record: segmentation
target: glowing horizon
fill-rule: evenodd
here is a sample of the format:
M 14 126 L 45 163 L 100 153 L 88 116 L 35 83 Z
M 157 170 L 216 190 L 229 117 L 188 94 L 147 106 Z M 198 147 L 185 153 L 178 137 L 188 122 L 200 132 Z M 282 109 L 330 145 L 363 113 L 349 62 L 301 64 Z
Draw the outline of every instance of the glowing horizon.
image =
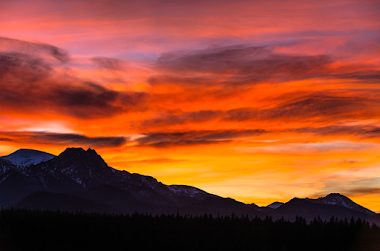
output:
M 157 1 L 152 0 L 128 1 L 68 1 L 41 0 L 33 2 L 18 0 L 0 3 L 0 9 L 5 10 L 0 22 L 0 157 L 21 148 L 30 148 L 58 154 L 68 147 L 94 148 L 112 167 L 151 176 L 166 184 L 180 184 L 194 186 L 214 194 L 260 205 L 267 205 L 275 201 L 285 202 L 294 197 L 319 197 L 334 192 L 343 194 L 373 211 L 380 212 L 380 21 L 380 4 L 374 0 L 356 1 L 245 1 Z

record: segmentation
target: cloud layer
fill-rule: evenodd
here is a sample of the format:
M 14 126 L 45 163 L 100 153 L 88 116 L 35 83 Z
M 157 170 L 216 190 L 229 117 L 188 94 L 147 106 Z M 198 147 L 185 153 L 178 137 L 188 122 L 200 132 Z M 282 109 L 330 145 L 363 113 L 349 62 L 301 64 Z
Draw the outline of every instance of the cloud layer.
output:
M 146 94 L 139 92 L 121 92 L 110 89 L 97 83 L 91 82 L 67 74 L 61 74 L 56 67 L 43 58 L 43 55 L 38 55 L 16 52 L 0 52 L 0 86 L 1 90 L 0 97 L 0 104 L 3 108 L 3 111 L 14 111 L 41 114 L 39 113 L 49 112 L 81 118 L 111 117 L 116 114 L 141 109 L 140 105 L 146 96 Z M 60 52 L 61 50 L 53 46 L 28 43 L 9 39 L 8 44 L 24 44 L 34 47 L 40 48 L 43 52 L 47 51 L 53 56 L 61 61 L 65 61 L 68 56 Z M 110 67 L 114 67 L 110 62 L 98 59 L 97 63 L 102 62 Z
M 179 183 L 193 185 L 217 194 L 263 205 L 278 200 L 286 201 L 292 196 L 302 197 L 331 192 L 345 192 L 373 210 L 380 210 L 377 186 L 380 144 L 380 61 L 380 3 L 374 0 L 302 1 L 246 1 L 164 1 L 146 0 L 136 1 L 106 0 L 63 1 L 43 0 L 35 2 L 16 0 L 0 2 L 2 35 L 0 39 L 0 154 L 6 154 L 25 146 L 58 154 L 64 147 L 75 146 L 101 148 L 101 155 L 114 167 L 154 176 L 166 184 Z

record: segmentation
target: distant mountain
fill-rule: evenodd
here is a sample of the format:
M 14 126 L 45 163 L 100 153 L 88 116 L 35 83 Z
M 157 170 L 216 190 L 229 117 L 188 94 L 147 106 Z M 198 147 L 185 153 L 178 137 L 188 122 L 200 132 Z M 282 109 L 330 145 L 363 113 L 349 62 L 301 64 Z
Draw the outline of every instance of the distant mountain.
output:
M 380 224 L 380 216 L 373 212 L 355 203 L 345 196 L 338 194 L 332 194 L 316 199 L 301 199 L 295 198 L 286 203 L 275 202 L 265 207 L 259 207 L 253 203 L 248 205 L 230 198 L 223 198 L 194 187 L 182 185 L 166 185 L 159 182 L 153 177 L 117 170 L 111 167 L 92 149 L 85 150 L 81 148 L 68 148 L 57 156 L 34 150 L 21 149 L 12 154 L 0 158 L 0 207 L 6 207 L 57 210 L 114 213 L 131 213 L 136 212 L 158 214 L 187 214 L 198 215 L 202 214 L 223 215 L 246 215 L 264 217 L 268 214 L 275 219 L 282 218 L 294 220 L 296 216 L 301 216 L 310 221 L 316 217 L 327 220 L 334 216 L 340 218 L 359 218 Z
M 355 219 L 360 219 L 379 224 L 380 222 L 380 215 L 373 212 L 355 203 L 346 197 L 336 193 L 334 194 L 330 194 L 325 197 L 314 199 L 305 198 L 305 199 L 294 198 L 288 202 L 273 211 L 271 214 L 275 219 L 282 218 L 289 220 L 295 220 L 297 216 L 303 217 L 308 221 L 310 221 L 317 217 L 321 218 L 323 220 L 329 220 L 333 217 L 351 219 L 352 217 Z
M 39 164 L 39 163 L 47 161 L 55 157 L 56 156 L 49 153 L 31 149 L 20 149 L 15 152 L 9 155 L 1 157 L 0 158 L 1 159 L 8 161 L 14 165 L 22 168 L 27 166 Z
M 321 197 L 317 199 L 306 199 L 311 202 L 319 204 L 330 205 L 345 207 L 345 208 L 360 212 L 370 216 L 373 216 L 375 213 L 372 211 L 357 204 L 350 199 L 345 196 L 338 193 L 331 193 L 325 197 Z

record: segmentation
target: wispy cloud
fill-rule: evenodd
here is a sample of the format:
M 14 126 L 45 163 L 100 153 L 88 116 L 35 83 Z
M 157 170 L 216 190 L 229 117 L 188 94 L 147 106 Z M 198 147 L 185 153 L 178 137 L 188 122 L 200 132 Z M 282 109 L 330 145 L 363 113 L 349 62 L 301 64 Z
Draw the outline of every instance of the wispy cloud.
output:
M 122 60 L 114 58 L 100 57 L 94 57 L 90 59 L 96 66 L 102 69 L 115 70 L 121 70 L 125 68 L 126 64 L 127 63 Z
M 178 73 L 182 74 L 203 76 L 209 74 L 213 74 L 215 78 L 218 76 L 223 77 L 226 83 L 231 82 L 232 84 L 241 83 L 256 83 L 266 81 L 270 81 L 274 82 L 292 80 L 315 77 L 326 74 L 328 64 L 333 61 L 329 56 L 323 55 L 312 56 L 304 55 L 290 55 L 277 53 L 269 46 L 233 45 L 235 46 L 220 47 L 191 51 L 170 52 L 162 54 L 158 59 L 157 64 L 158 68 L 169 73 Z
M 256 130 L 219 130 L 211 131 L 213 130 L 203 131 L 187 131 L 183 132 L 163 133 L 150 133 L 136 140 L 141 146 L 167 147 L 170 146 L 192 145 L 207 144 L 215 144 L 224 142 L 228 142 L 238 138 L 264 134 L 265 130 L 258 129 Z
M 15 39 L 4 37 L 0 37 L 0 43 L 1 47 L 0 51 L 7 52 L 18 52 L 26 54 L 48 55 L 58 60 L 63 63 L 68 62 L 70 58 L 69 54 L 64 50 L 55 46 L 47 44 L 41 43 L 36 43 Z
M 8 141 L 12 141 L 16 143 L 23 144 L 31 144 L 29 143 L 44 145 L 57 145 L 70 146 L 91 147 L 96 148 L 111 147 L 115 147 L 124 145 L 128 140 L 128 138 L 120 136 L 110 137 L 109 136 L 103 137 L 91 137 L 80 134 L 70 133 L 62 133 L 40 132 L 32 132 L 0 132 L 0 136 L 1 135 L 7 136 L 7 138 L 2 138 Z
M 317 153 L 346 152 L 361 151 L 375 149 L 379 146 L 374 143 L 360 143 L 345 141 L 331 141 L 329 142 L 317 142 L 295 143 L 284 143 L 274 144 L 270 146 L 266 146 L 262 147 L 261 146 L 255 147 L 237 147 L 236 150 L 244 152 L 254 152 L 291 153 L 301 154 L 302 153 Z

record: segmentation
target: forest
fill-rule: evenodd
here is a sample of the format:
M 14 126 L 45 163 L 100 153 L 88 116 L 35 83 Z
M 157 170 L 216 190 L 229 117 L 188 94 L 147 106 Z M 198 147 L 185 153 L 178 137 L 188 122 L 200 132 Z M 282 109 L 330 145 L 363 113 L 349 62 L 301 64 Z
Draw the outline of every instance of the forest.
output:
M 161 215 L 155 216 L 144 214 L 118 215 L 76 212 L 47 211 L 14 209 L 1 209 L 0 214 L 0 251 L 46 250 L 172 250 L 253 250 L 262 251 L 305 250 L 380 251 L 380 227 L 361 220 L 348 219 L 340 220 L 334 217 L 327 221 L 316 218 L 308 224 L 304 218 L 298 217 L 293 221 L 281 219 L 274 221 L 269 217 L 263 218 L 232 215 L 233 216 L 213 217 L 209 215 L 198 216 L 184 215 Z

